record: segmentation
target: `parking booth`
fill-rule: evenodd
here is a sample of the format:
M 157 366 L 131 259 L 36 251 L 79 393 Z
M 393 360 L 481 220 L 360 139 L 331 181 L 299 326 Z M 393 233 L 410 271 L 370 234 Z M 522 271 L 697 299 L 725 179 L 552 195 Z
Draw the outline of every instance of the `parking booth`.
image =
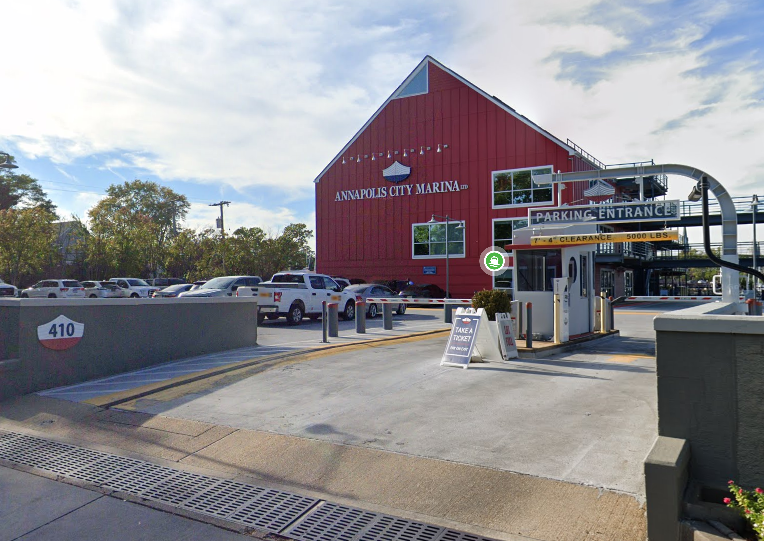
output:
M 560 244 L 540 245 L 532 244 L 532 237 L 544 236 L 588 234 L 597 233 L 597 227 L 594 223 L 568 226 L 535 226 L 518 229 L 513 232 L 513 244 L 506 247 L 513 252 L 514 265 L 513 272 L 513 299 L 525 303 L 533 303 L 532 333 L 536 339 L 548 340 L 555 337 L 564 342 L 570 338 L 593 332 L 595 323 L 594 262 L 596 244 Z M 555 313 L 559 313 L 558 336 L 555 335 Z M 526 331 L 527 323 L 523 322 L 522 335 Z M 556 298 L 558 305 L 555 310 Z

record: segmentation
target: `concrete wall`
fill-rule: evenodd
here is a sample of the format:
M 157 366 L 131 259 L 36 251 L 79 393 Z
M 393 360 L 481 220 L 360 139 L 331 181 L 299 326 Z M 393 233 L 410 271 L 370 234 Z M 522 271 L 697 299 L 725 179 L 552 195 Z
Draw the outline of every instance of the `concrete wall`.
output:
M 181 358 L 255 345 L 257 340 L 257 302 L 252 298 L 179 299 L 21 299 L 0 301 L 0 364 L 5 359 L 18 358 L 19 362 L 5 363 L 6 369 L 0 372 L 0 400 L 44 389 L 75 383 L 154 365 Z M 71 349 L 56 351 L 43 347 L 37 337 L 37 327 L 56 319 L 60 314 L 85 325 L 82 340 Z
M 655 318 L 658 398 L 659 435 L 688 440 L 691 450 L 690 477 L 708 486 L 726 487 L 727 480 L 732 479 L 745 486 L 764 486 L 764 463 L 761 459 L 764 448 L 764 402 L 761 398 L 761 390 L 764 386 L 764 317 L 730 315 L 740 311 L 740 305 L 715 303 L 661 315 Z

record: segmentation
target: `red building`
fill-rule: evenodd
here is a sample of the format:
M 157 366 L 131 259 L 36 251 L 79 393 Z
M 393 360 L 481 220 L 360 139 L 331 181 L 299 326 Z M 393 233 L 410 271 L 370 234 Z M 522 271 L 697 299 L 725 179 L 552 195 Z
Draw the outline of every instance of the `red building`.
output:
M 445 225 L 428 223 L 434 215 L 450 217 L 449 242 L 450 291 L 453 297 L 470 297 L 477 290 L 511 286 L 511 272 L 495 279 L 481 270 L 479 263 L 481 252 L 494 245 L 502 247 L 511 242 L 512 229 L 527 226 L 528 207 L 558 206 L 558 193 L 548 185 L 533 184 L 530 173 L 565 172 L 600 168 L 601 164 L 573 144 L 562 141 L 503 103 L 428 56 L 424 59 L 315 179 L 316 197 L 317 269 L 323 273 L 367 280 L 400 279 L 446 287 Z M 561 191 L 562 203 L 581 204 L 590 185 L 577 181 Z

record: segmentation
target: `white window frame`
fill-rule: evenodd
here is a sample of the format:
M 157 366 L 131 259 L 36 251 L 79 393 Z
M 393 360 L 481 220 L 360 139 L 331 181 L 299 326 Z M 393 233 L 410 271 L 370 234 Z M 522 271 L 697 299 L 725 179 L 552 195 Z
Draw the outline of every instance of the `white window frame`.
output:
M 507 221 L 515 221 L 524 220 L 528 224 L 530 223 L 528 217 L 506 217 L 502 218 L 493 218 L 491 223 L 492 241 L 492 246 L 496 246 L 495 229 L 495 222 L 500 221 L 506 222 Z M 496 284 L 496 276 L 492 274 L 492 289 L 497 289 Z M 501 287 L 498 289 L 507 290 L 512 290 L 515 288 L 509 288 Z M 513 271 L 514 266 L 511 266 L 506 269 L 509 271 Z M 502 245 L 502 249 L 506 250 Z M 512 256 L 514 262 L 514 256 Z M 513 278 L 514 281 L 514 275 Z
M 414 227 L 419 226 L 446 225 L 445 220 L 436 224 L 432 224 L 428 222 L 420 223 L 411 223 L 411 241 L 412 239 L 411 251 L 412 259 L 446 259 L 446 254 L 415 255 L 415 246 Z M 466 221 L 462 220 L 449 220 L 449 224 L 457 224 L 461 222 L 464 226 L 464 232 L 462 240 L 462 254 L 448 254 L 449 259 L 458 258 L 466 258 Z M 449 240 L 449 242 L 459 242 L 455 241 Z M 447 245 L 445 249 L 449 249 Z
M 490 176 L 491 190 L 491 197 L 492 209 L 497 209 L 537 207 L 550 207 L 554 205 L 554 189 L 552 184 L 548 184 L 551 191 L 551 198 L 549 201 L 541 202 L 523 203 L 502 205 L 495 205 L 495 189 L 494 177 L 496 174 L 507 173 L 512 173 L 520 171 L 531 171 L 537 169 L 542 169 L 547 168 L 554 172 L 554 167 L 551 165 L 541 165 L 537 166 L 500 170 L 492 171 Z

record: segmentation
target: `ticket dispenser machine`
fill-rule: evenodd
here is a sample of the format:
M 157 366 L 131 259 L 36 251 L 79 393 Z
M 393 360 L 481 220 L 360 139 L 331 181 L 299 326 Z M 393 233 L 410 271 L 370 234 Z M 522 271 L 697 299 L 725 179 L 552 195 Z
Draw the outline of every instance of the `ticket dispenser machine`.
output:
M 594 280 L 594 261 L 596 249 L 596 244 L 558 244 L 547 247 L 531 244 L 531 237 L 538 236 L 589 234 L 597 233 L 596 224 L 585 224 L 564 227 L 556 226 L 551 227 L 535 226 L 515 230 L 513 234 L 513 299 L 525 303 L 532 302 L 533 334 L 550 340 L 554 337 L 555 291 L 558 291 L 565 306 L 559 307 L 567 310 L 566 337 L 560 336 L 562 342 L 572 337 L 593 332 L 595 311 Z

